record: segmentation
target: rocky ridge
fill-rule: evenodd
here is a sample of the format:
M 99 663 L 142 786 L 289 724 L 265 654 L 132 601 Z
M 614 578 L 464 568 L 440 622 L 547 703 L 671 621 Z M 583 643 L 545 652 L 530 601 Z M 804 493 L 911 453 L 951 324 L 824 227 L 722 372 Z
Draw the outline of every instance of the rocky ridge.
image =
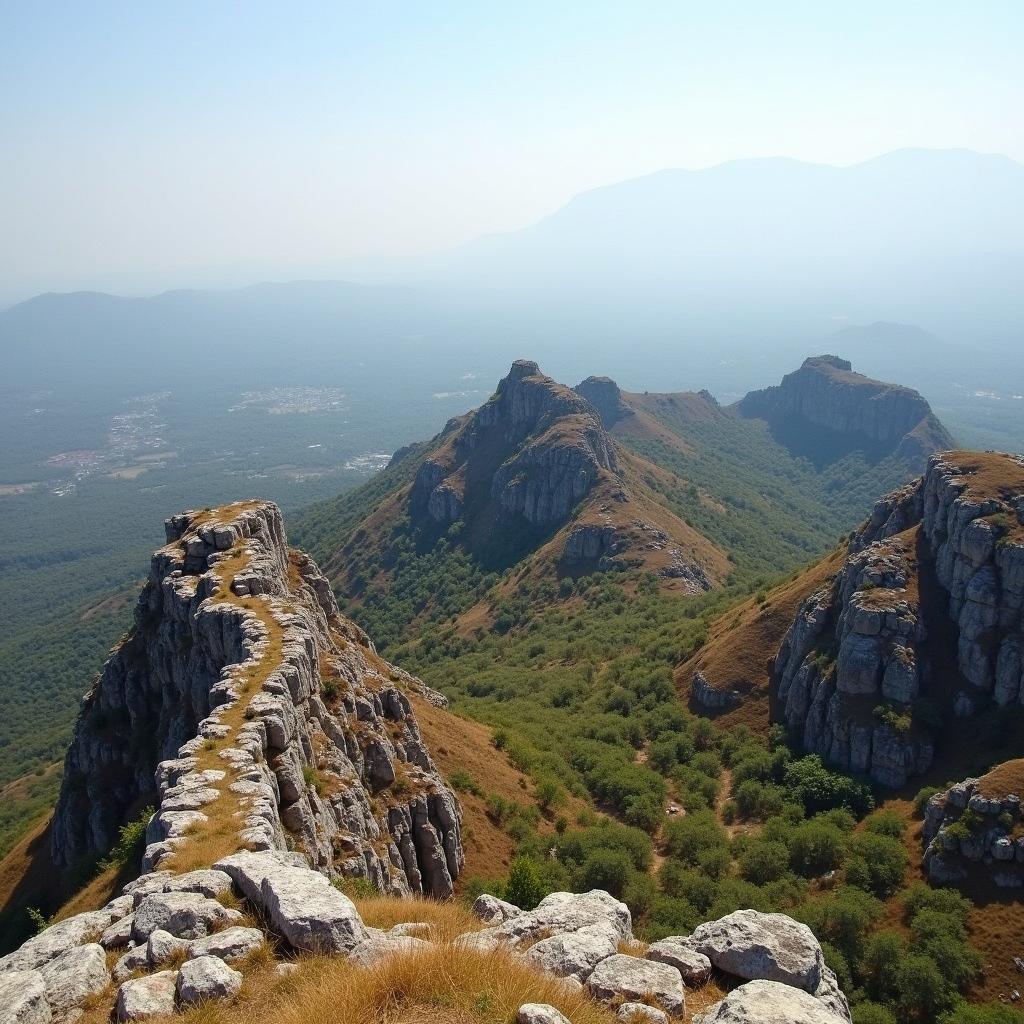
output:
M 832 355 L 807 358 L 799 369 L 785 376 L 779 385 L 748 393 L 736 406 L 741 415 L 792 428 L 814 428 L 855 439 L 860 438 L 884 454 L 892 454 L 921 468 L 930 454 L 952 448 L 953 440 L 932 412 L 928 403 L 918 392 L 903 386 L 876 381 L 853 371 L 850 362 Z
M 778 714 L 804 748 L 851 772 L 866 775 L 881 785 L 898 787 L 930 766 L 935 752 L 929 719 L 946 712 L 966 717 L 988 704 L 1003 706 L 1020 702 L 1022 681 L 1022 611 L 1024 600 L 1024 463 L 1018 456 L 955 452 L 931 457 L 924 477 L 878 502 L 870 518 L 851 538 L 848 557 L 836 576 L 803 603 L 774 660 L 773 684 Z
M 147 830 L 146 870 L 180 859 L 179 851 L 229 813 L 239 820 L 236 831 L 220 841 L 226 853 L 238 848 L 299 851 L 328 876 L 363 876 L 383 891 L 449 895 L 462 864 L 459 808 L 425 750 L 404 689 L 423 685 L 379 658 L 365 634 L 339 614 L 330 587 L 311 560 L 287 547 L 280 511 L 270 502 L 250 502 L 210 512 L 187 513 L 167 521 L 167 545 L 154 555 L 149 578 L 138 600 L 133 630 L 124 637 L 84 702 L 66 758 L 63 785 L 52 828 L 52 858 L 64 866 L 110 848 L 129 813 L 149 803 L 157 808 Z
M 615 383 L 607 378 L 589 378 L 573 390 L 542 373 L 534 361 L 516 360 L 489 400 L 476 410 L 449 422 L 419 463 L 413 480 L 374 510 L 340 547 L 341 589 L 355 600 L 363 599 L 369 577 L 381 586 L 380 568 L 394 561 L 389 548 L 396 529 L 402 533 L 406 516 L 420 551 L 443 536 L 490 568 L 503 568 L 536 556 L 536 575 L 581 575 L 596 571 L 648 570 L 668 589 L 697 593 L 716 587 L 729 572 L 727 556 L 673 513 L 648 483 L 662 471 L 619 444 L 607 430 L 619 418 L 635 418 Z
M 453 429 L 443 445 L 420 466 L 409 498 L 414 514 L 425 514 L 438 523 L 449 523 L 461 517 L 467 506 L 489 506 L 488 512 L 496 521 L 521 519 L 535 527 L 564 522 L 575 505 L 587 494 L 602 470 L 615 471 L 618 457 L 589 402 L 542 374 L 534 361 L 517 360 L 488 402 Z
M 966 880 L 973 874 L 981 874 L 999 888 L 1014 889 L 1024 887 L 1024 833 L 1020 792 L 1024 787 L 1024 761 L 1015 760 L 1001 765 L 984 777 L 966 779 L 932 796 L 927 804 L 922 832 L 924 849 L 923 864 L 929 879 L 936 884 L 955 884 Z

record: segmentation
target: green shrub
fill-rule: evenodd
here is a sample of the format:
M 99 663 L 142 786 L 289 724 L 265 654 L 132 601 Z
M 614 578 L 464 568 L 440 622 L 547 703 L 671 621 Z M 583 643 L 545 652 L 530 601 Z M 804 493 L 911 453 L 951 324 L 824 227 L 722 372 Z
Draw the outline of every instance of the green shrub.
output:
M 842 863 L 846 846 L 846 838 L 843 832 L 834 825 L 822 820 L 813 819 L 800 825 L 793 830 L 789 843 L 790 864 L 795 872 L 809 878 L 816 877 L 838 868 Z
M 942 791 L 938 787 L 932 786 L 927 786 L 920 789 L 916 795 L 913 802 L 914 810 L 915 815 L 919 818 L 923 818 L 929 801 L 932 796 Z
M 759 886 L 780 879 L 789 869 L 789 851 L 783 843 L 769 841 L 754 841 L 739 858 L 740 875 L 748 881 Z
M 524 910 L 533 910 L 546 894 L 540 872 L 535 862 L 529 858 L 517 857 L 511 862 L 508 878 L 503 888 L 503 898 Z
M 907 852 L 901 841 L 883 835 L 863 833 L 853 837 L 850 844 L 850 859 L 846 866 L 846 882 L 882 898 L 892 895 L 901 884 L 907 867 Z
M 106 857 L 100 860 L 98 866 L 101 871 L 124 866 L 130 862 L 141 858 L 144 846 L 147 826 L 154 813 L 154 808 L 150 806 L 143 809 L 138 816 L 120 827 L 117 841 Z

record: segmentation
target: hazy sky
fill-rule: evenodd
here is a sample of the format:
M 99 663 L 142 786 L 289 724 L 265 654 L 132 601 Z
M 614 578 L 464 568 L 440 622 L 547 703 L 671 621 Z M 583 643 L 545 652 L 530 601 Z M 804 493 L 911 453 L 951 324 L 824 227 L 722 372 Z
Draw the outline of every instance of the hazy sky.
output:
M 339 273 L 348 256 L 444 248 L 484 233 L 518 228 L 548 213 L 581 190 L 669 167 L 701 167 L 734 158 L 775 154 L 844 165 L 899 147 L 964 147 L 1024 158 L 1024 3 L 979 0 L 762 2 L 484 3 L 284 3 L 0 2 L 0 303 L 41 291 L 91 287 L 130 292 Z

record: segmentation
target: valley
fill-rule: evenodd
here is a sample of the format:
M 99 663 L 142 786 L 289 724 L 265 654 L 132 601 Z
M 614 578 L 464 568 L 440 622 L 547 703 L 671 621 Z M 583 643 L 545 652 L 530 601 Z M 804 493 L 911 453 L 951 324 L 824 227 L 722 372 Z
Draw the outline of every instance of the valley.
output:
M 950 759 L 929 722 L 950 720 L 965 685 L 986 692 L 978 655 L 962 639 L 959 671 L 975 674 L 959 688 L 930 679 L 937 656 L 931 646 L 918 650 L 915 688 L 887 666 L 916 663 L 881 640 L 882 704 L 842 703 L 824 741 L 801 724 L 784 655 L 800 637 L 795 663 L 865 677 L 863 651 L 852 670 L 836 627 L 813 610 L 832 586 L 839 601 L 879 602 L 884 588 L 924 595 L 912 549 L 898 547 L 934 491 L 959 502 L 956 479 L 974 480 L 975 504 L 1004 534 L 1015 552 L 1015 497 L 1024 492 L 1021 465 L 1008 456 L 931 456 L 951 438 L 920 395 L 862 377 L 836 357 L 811 358 L 782 384 L 799 394 L 773 406 L 763 391 L 725 407 L 708 392 L 626 392 L 608 377 L 587 377 L 573 389 L 548 377 L 530 360 L 517 360 L 482 407 L 452 418 L 435 438 L 401 447 L 381 470 L 292 516 L 291 535 L 323 565 L 343 612 L 365 629 L 413 698 L 412 710 L 463 813 L 460 872 L 449 863 L 447 890 L 467 899 L 490 892 L 529 908 L 551 892 L 602 889 L 628 906 L 635 935 L 649 943 L 740 912 L 781 913 L 809 924 L 824 942 L 824 960 L 857 1006 L 931 1022 L 962 993 L 1001 997 L 1014 979 L 1004 950 L 992 942 L 990 903 L 935 896 L 922 882 L 929 874 L 921 815 L 942 772 L 981 773 L 1024 750 L 992 741 L 974 761 Z M 27 907 L 60 917 L 77 911 L 119 875 L 100 876 L 62 908 L 37 885 L 46 842 L 78 879 L 150 793 L 148 782 L 93 798 L 87 831 L 76 793 L 95 785 L 96 740 L 69 757 L 79 777 L 65 773 L 55 832 L 31 832 L 9 854 L 2 924 L 9 943 L 23 932 Z M 303 742 L 305 791 L 279 752 L 265 754 L 290 794 L 279 810 L 285 831 L 266 842 L 295 844 L 324 871 L 383 887 L 379 844 L 344 862 L 325 845 L 323 798 L 346 792 L 319 744 Z M 183 545 L 185 571 L 206 557 L 230 570 L 228 602 L 244 612 L 271 582 L 251 583 L 245 555 L 217 552 L 224 517 L 263 516 L 252 536 L 277 538 L 282 529 L 267 505 L 216 506 L 167 521 L 169 541 Z M 181 870 L 201 871 L 235 844 L 231 796 L 208 830 L 172 784 L 166 822 L 149 828 L 147 863 L 184 857 Z M 335 391 L 259 393 L 250 406 L 271 418 L 343 415 Z M 79 621 L 101 641 L 105 625 L 125 622 L 136 588 L 124 583 L 89 603 Z M 196 777 L 216 770 L 220 738 L 248 732 L 249 711 L 216 712 L 212 703 Z M 60 776 L 46 769 L 7 828 L 9 846 L 46 803 Z M 117 730 L 139 780 L 140 735 L 153 729 L 107 708 L 95 730 Z M 1004 681 L 997 707 L 971 696 L 977 727 L 999 735 L 1016 697 Z M 834 736 L 861 728 L 868 715 L 867 755 L 838 754 Z M 146 632 L 151 611 L 137 610 L 124 650 L 165 642 Z M 136 685 L 116 653 L 101 677 Z M 142 684 L 167 697 L 184 670 Z M 185 463 L 158 460 L 124 486 Z M 318 687 L 334 701 L 332 671 L 320 663 Z M 375 456 L 368 450 L 346 461 L 365 475 Z M 287 650 L 269 618 L 271 660 Z M 375 788 L 373 755 L 364 746 L 366 785 Z M 192 659 L 196 635 L 170 657 Z M 249 819 L 249 850 L 264 827 Z M 894 975 L 880 966 L 893 955 L 903 965 Z M 804 402 L 824 385 L 840 394 Z M 252 668 L 242 689 L 266 683 Z M 93 849 L 69 850 L 89 833 Z M 202 803 L 218 801 L 208 781 Z M 290 576 L 284 599 L 300 593 Z M 824 623 L 808 635 L 802 619 Z M 909 483 L 927 466 L 926 484 Z M 965 575 L 946 566 L 944 580 Z

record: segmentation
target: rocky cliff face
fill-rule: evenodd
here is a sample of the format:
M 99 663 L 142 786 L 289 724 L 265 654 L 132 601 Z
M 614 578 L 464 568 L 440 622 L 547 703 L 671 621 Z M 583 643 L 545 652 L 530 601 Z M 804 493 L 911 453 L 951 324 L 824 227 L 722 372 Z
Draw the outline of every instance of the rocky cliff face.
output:
M 933 796 L 927 805 L 922 833 L 925 872 L 934 884 L 954 884 L 980 872 L 999 888 L 1019 888 L 1024 886 L 1024 834 L 1021 827 L 1022 818 L 1020 793 L 1024 787 L 1024 761 L 1014 760 L 1001 765 L 984 777 L 967 779 Z
M 928 767 L 934 755 L 932 727 L 946 713 L 967 716 L 990 702 L 1003 706 L 1021 701 L 1022 610 L 1024 603 L 1024 461 L 1016 456 L 957 452 L 931 458 L 924 478 L 881 500 L 864 526 L 853 536 L 847 560 L 833 580 L 806 600 L 783 640 L 774 663 L 773 680 L 778 714 L 803 746 L 850 772 L 866 774 L 880 784 L 896 787 Z
M 814 428 L 847 438 L 853 443 L 860 441 L 877 454 L 891 454 L 922 469 L 928 454 L 953 448 L 953 441 L 921 395 L 909 388 L 877 381 L 854 372 L 849 362 L 835 356 L 824 355 L 807 359 L 799 369 L 785 376 L 780 385 L 749 393 L 736 407 L 742 416 L 764 420 L 787 431 Z
M 238 851 L 294 851 L 327 877 L 362 876 L 385 892 L 450 895 L 463 862 L 459 805 L 439 776 L 420 737 L 405 690 L 423 685 L 380 658 L 364 633 L 339 614 L 329 585 L 309 558 L 288 548 L 279 509 L 268 502 L 249 502 L 175 517 L 167 521 L 167 544 L 156 553 L 136 609 L 134 627 L 119 644 L 84 702 L 66 759 L 63 783 L 52 831 L 53 858 L 63 866 L 111 848 L 121 822 L 147 804 L 157 808 L 148 828 L 145 868 L 208 867 L 214 858 Z
M 497 522 L 511 523 L 519 519 L 536 528 L 565 522 L 575 505 L 587 495 L 602 470 L 614 471 L 618 463 L 614 446 L 605 434 L 593 406 L 571 390 L 543 375 L 534 361 L 517 360 L 488 403 L 451 427 L 442 446 L 420 466 L 409 498 L 413 514 L 444 525 L 462 517 L 467 507 Z

